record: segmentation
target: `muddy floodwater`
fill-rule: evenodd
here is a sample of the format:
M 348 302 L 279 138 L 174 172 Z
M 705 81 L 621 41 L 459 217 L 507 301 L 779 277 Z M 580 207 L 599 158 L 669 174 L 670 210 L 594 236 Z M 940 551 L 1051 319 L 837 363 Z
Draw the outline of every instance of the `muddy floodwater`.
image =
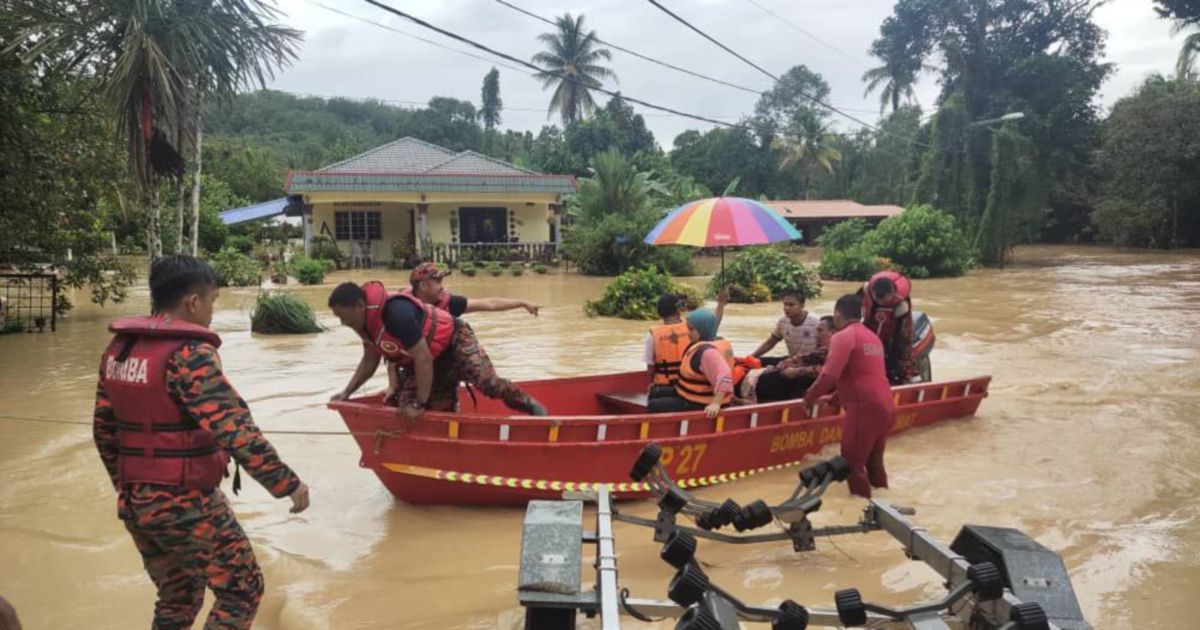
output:
M 948 543 L 963 522 L 1018 527 L 1063 554 L 1088 619 L 1097 629 L 1200 628 L 1200 379 L 1200 253 L 1140 253 L 1090 246 L 1021 248 L 1009 269 L 973 271 L 967 278 L 915 282 L 914 303 L 932 316 L 939 340 L 933 358 L 935 379 L 992 374 L 991 393 L 976 418 L 908 432 L 889 443 L 887 460 L 893 485 L 885 498 L 917 509 L 916 520 Z M 520 628 L 522 616 L 515 593 L 522 508 L 413 507 L 395 502 L 370 471 L 358 467 L 359 450 L 349 436 L 273 434 L 270 440 L 311 488 L 312 508 L 295 517 L 250 479 L 233 503 L 265 571 L 267 590 L 255 627 L 265 629 Z M 130 539 L 115 516 L 115 499 L 86 426 L 17 421 L 12 416 L 88 423 L 107 320 L 148 310 L 143 287 L 124 304 L 99 310 L 81 292 L 71 298 L 79 307 L 53 333 L 0 336 L 0 505 L 0 593 L 14 603 L 27 629 L 123 629 L 148 627 L 155 594 Z M 299 288 L 331 331 L 309 336 L 269 337 L 250 334 L 248 314 L 255 290 L 222 290 L 213 327 L 222 335 L 224 368 L 265 430 L 343 431 L 339 416 L 321 405 L 347 381 L 359 357 L 360 343 L 322 307 L 333 282 L 378 277 L 396 286 L 407 276 L 390 272 L 339 272 L 321 287 Z M 599 296 L 607 280 L 555 274 L 549 276 L 450 278 L 447 286 L 469 296 L 518 296 L 544 305 L 539 319 L 519 312 L 467 315 L 503 375 L 517 380 L 639 369 L 645 323 L 583 317 L 582 301 Z M 777 602 L 787 597 L 811 606 L 830 606 L 837 589 L 858 586 L 866 599 L 901 605 L 944 593 L 931 570 L 907 560 L 887 535 L 878 533 L 819 542 L 818 551 L 797 555 L 786 544 L 737 547 L 703 543 L 700 554 L 715 582 L 753 602 Z M 617 524 L 620 579 L 638 597 L 664 597 L 671 570 L 660 561 L 649 530 Z M 722 331 L 740 354 L 749 353 L 768 334 L 780 312 L 776 304 L 730 306 Z M 789 469 L 700 492 L 709 498 L 780 499 L 791 489 L 796 474 Z M 853 522 L 863 505 L 838 486 L 825 501 L 816 525 Z M 829 283 L 809 310 L 825 315 L 849 283 Z M 645 501 L 627 509 L 649 515 L 654 507 Z M 383 388 L 382 372 L 366 389 Z

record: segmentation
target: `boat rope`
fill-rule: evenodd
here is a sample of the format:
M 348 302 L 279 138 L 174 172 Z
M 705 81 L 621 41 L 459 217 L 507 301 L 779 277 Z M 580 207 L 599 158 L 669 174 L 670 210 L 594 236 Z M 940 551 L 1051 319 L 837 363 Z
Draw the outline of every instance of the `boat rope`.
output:
M 397 437 L 405 434 L 405 431 L 386 431 L 382 430 L 361 432 L 349 431 L 288 430 L 284 429 L 259 429 L 263 434 L 284 435 L 353 436 L 386 437 Z M 55 418 L 24 416 L 5 414 L 0 414 L 0 419 L 19 422 L 87 426 L 92 426 L 94 422 Z

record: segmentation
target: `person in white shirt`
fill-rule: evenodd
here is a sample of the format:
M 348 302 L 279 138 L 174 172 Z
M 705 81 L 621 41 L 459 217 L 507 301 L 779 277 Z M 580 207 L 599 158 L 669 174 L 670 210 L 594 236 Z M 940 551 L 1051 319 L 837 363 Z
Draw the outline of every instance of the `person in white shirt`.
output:
M 817 330 L 819 318 L 805 310 L 806 299 L 803 293 L 798 290 L 788 290 L 781 294 L 783 315 L 768 338 L 752 353 L 751 357 L 760 358 L 764 366 L 776 366 L 784 368 L 800 365 L 800 358 L 811 353 L 817 348 Z M 788 355 L 781 357 L 762 357 L 781 341 L 785 342 Z

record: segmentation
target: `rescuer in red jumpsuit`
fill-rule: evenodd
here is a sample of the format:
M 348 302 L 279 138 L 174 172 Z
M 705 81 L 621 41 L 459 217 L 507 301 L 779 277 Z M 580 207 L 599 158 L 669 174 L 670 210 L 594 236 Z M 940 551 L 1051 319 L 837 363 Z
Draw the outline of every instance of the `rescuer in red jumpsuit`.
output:
M 888 482 L 883 460 L 886 442 L 894 420 L 894 405 L 885 367 L 883 346 L 878 337 L 861 323 L 862 302 L 858 295 L 843 295 L 836 303 L 834 317 L 837 333 L 831 338 L 828 357 L 818 378 L 805 394 L 805 403 L 811 405 L 836 387 L 834 396 L 845 410 L 841 444 L 842 456 L 849 462 L 852 471 L 848 481 L 851 494 L 871 498 L 871 488 L 888 488 Z

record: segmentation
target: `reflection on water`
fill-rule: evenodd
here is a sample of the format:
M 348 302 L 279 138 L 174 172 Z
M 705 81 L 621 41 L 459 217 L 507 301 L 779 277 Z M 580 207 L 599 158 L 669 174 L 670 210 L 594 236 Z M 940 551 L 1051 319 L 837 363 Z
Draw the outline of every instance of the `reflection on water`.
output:
M 1020 250 L 1012 268 L 914 284 L 917 303 L 933 317 L 939 335 L 934 370 L 939 379 L 994 374 L 990 395 L 977 419 L 907 433 L 889 446 L 894 487 L 886 498 L 918 508 L 917 520 L 947 541 L 963 522 L 1020 527 L 1064 554 L 1089 619 L 1099 628 L 1149 628 L 1188 625 L 1191 597 L 1200 590 L 1200 510 L 1194 497 L 1200 489 L 1200 369 L 1195 368 L 1200 340 L 1200 259 L 1193 253 L 1160 254 L 1096 248 L 1038 247 Z M 348 437 L 277 435 L 271 439 L 312 488 L 313 508 L 296 517 L 252 482 L 234 502 L 267 574 L 268 591 L 256 626 L 270 629 L 345 628 L 520 628 L 515 589 L 522 509 L 415 507 L 395 503 L 370 472 L 356 466 L 359 450 Z M 0 593 L 14 601 L 29 628 L 127 628 L 147 625 L 153 590 L 115 513 L 113 498 L 86 427 L 0 422 Z M 466 295 L 520 297 L 545 305 L 537 320 L 522 312 L 468 315 L 502 374 L 516 379 L 638 369 L 646 323 L 582 317 L 581 301 L 599 296 L 607 280 L 551 275 L 497 278 L 452 276 L 448 286 Z M 224 366 L 264 429 L 341 430 L 340 420 L 320 404 L 349 378 L 361 351 L 354 335 L 324 310 L 329 285 L 298 288 L 331 332 L 299 338 L 251 336 L 247 318 L 254 290 L 223 290 L 214 327 L 224 337 Z M 849 537 L 797 556 L 786 544 L 738 548 L 706 543 L 701 554 L 714 580 L 751 600 L 829 606 L 836 589 L 857 585 L 870 598 L 901 604 L 937 594 L 940 588 L 929 569 L 906 560 L 885 535 Z M 79 307 L 53 334 L 0 337 L 0 413 L 87 421 L 108 319 L 146 310 L 144 288 L 125 305 L 100 310 L 73 296 Z M 618 527 L 621 578 L 636 596 L 662 597 L 670 575 L 646 529 Z M 722 328 L 740 353 L 752 350 L 770 330 L 779 308 L 774 305 L 732 305 Z M 702 492 L 710 498 L 780 497 L 792 488 L 794 473 L 785 471 Z M 862 507 L 837 488 L 817 518 L 817 525 L 854 521 Z M 810 309 L 824 315 L 850 283 L 829 283 Z M 374 276 L 399 286 L 404 274 L 383 272 Z M 362 272 L 336 274 L 330 281 L 367 279 Z M 649 515 L 653 505 L 635 505 L 632 511 Z

